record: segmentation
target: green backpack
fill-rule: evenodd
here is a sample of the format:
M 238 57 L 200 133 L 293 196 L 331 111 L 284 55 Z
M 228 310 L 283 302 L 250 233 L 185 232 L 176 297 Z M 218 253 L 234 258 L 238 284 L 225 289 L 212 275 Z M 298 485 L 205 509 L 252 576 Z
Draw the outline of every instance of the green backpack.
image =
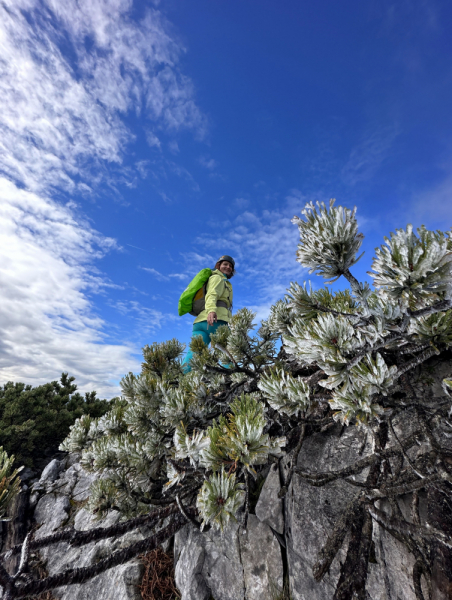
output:
M 192 280 L 184 291 L 180 297 L 178 305 L 178 312 L 179 316 L 189 313 L 194 316 L 198 316 L 205 308 L 205 298 L 207 287 L 207 283 L 213 271 L 209 268 L 205 268 L 200 271 Z

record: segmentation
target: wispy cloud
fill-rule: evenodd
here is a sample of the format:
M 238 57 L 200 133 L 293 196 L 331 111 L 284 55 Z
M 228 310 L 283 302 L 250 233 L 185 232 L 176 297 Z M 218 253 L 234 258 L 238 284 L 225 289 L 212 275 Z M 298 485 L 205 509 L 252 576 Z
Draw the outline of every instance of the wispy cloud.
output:
M 205 253 L 201 254 L 193 251 L 188 252 L 181 253 L 181 258 L 185 265 L 188 274 L 192 277 L 200 270 L 204 268 L 213 267 L 218 259 L 209 253 Z M 204 242 L 208 245 L 211 238 L 206 238 L 207 242 Z
M 168 143 L 168 147 L 171 153 L 175 155 L 179 153 L 180 151 L 179 146 L 176 140 L 170 140 Z
M 207 157 L 205 156 L 201 156 L 198 160 L 199 163 L 204 167 L 209 170 L 214 170 L 218 165 L 217 161 L 212 158 Z
M 36 191 L 53 187 L 63 188 L 71 192 L 77 189 L 78 180 L 95 181 L 102 175 L 102 163 L 121 164 L 125 148 L 134 137 L 121 118 L 132 110 L 147 116 L 149 124 L 148 141 L 159 148 L 160 141 L 151 126 L 168 131 L 178 131 L 184 128 L 192 129 L 198 137 L 203 137 L 207 123 L 195 103 L 192 81 L 180 72 L 177 62 L 185 49 L 169 35 L 167 23 L 158 10 L 149 8 L 141 22 L 134 22 L 129 16 L 132 3 L 128 0 L 69 0 L 62 2 L 55 0 L 5 0 L 0 7 L 0 92 L 2 99 L 2 110 L 0 114 L 0 139 L 1 169 L 6 175 Z
M 250 200 L 246 198 L 240 197 L 239 197 L 234 200 L 234 205 L 240 209 L 244 209 L 248 207 L 250 204 Z
M 342 176 L 345 182 L 350 185 L 355 185 L 361 182 L 370 180 L 377 172 L 384 160 L 388 158 L 389 153 L 397 134 L 396 128 L 388 127 L 389 128 L 378 129 L 365 136 L 363 140 L 352 149 L 348 160 L 342 169 Z
M 114 308 L 123 315 L 130 317 L 136 321 L 141 333 L 153 333 L 169 322 L 177 319 L 176 315 L 170 313 L 165 314 L 158 310 L 145 306 L 139 302 L 131 300 L 133 301 L 118 301 L 113 304 Z
M 159 281 L 169 281 L 172 279 L 186 280 L 189 276 L 187 274 L 183 273 L 174 273 L 166 275 L 164 275 L 155 269 L 154 268 L 146 267 L 139 267 L 143 270 L 150 273 L 156 277 Z
M 146 139 L 148 144 L 151 148 L 155 147 L 160 150 L 161 148 L 161 142 L 159 138 L 151 131 L 146 132 Z

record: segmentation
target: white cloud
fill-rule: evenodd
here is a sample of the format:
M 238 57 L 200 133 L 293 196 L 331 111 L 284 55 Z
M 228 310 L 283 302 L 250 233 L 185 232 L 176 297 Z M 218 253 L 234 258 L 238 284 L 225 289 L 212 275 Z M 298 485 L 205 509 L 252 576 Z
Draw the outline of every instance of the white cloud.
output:
M 156 269 L 148 267 L 139 267 L 143 270 L 153 275 L 160 281 L 167 281 L 169 278 L 158 271 Z
M 112 396 L 118 393 L 116 382 L 126 371 L 138 369 L 139 363 L 133 354 L 137 350 L 130 346 L 109 344 L 103 331 L 105 323 L 95 315 L 86 293 L 90 290 L 96 292 L 101 291 L 108 283 L 99 276 L 92 267 L 94 261 L 115 245 L 114 241 L 103 237 L 86 223 L 76 222 L 72 209 L 55 204 L 51 200 L 20 189 L 4 178 L 0 178 L 0 282 L 2 293 L 0 305 L 0 381 L 12 380 L 35 384 L 57 379 L 64 370 L 76 377 L 76 381 L 82 390 L 96 389 L 100 395 Z
M 154 147 L 158 148 L 160 151 L 161 147 L 161 143 L 160 140 L 153 132 L 149 131 L 146 134 L 146 139 L 148 144 L 151 148 Z
M 113 306 L 123 315 L 131 316 L 137 323 L 141 333 L 153 333 L 167 322 L 176 320 L 176 315 L 169 313 L 170 314 L 165 314 L 151 307 L 144 306 L 140 303 L 132 300 L 133 301 L 117 301 Z
M 342 176 L 345 182 L 350 185 L 355 185 L 360 182 L 370 180 L 376 173 L 381 165 L 388 156 L 392 145 L 397 135 L 397 130 L 391 127 L 376 130 L 370 133 L 358 144 L 352 149 L 349 159 L 342 169 Z
M 146 179 L 148 175 L 149 169 L 149 161 L 147 160 L 140 160 L 135 163 L 138 172 L 142 178 L 142 179 Z
M 150 273 L 156 277 L 159 281 L 168 281 L 172 278 L 183 280 L 187 279 L 189 277 L 187 274 L 183 273 L 176 273 L 165 275 L 164 275 L 155 269 L 154 268 L 146 267 L 139 267 L 143 270 Z
M 239 197 L 234 200 L 234 205 L 236 206 L 240 209 L 244 209 L 248 207 L 250 203 L 250 200 L 242 197 Z
M 1 168 L 4 174 L 34 190 L 43 190 L 53 186 L 74 192 L 78 176 L 87 181 L 95 181 L 101 176 L 103 163 L 121 164 L 126 146 L 134 137 L 121 119 L 129 111 L 145 114 L 156 127 L 170 131 L 190 128 L 199 138 L 205 133 L 206 121 L 194 102 L 193 83 L 178 69 L 178 59 L 185 49 L 167 33 L 169 27 L 158 10 L 148 9 L 143 20 L 137 24 L 130 18 L 131 0 L 20 0 L 5 0 L 0 8 L 0 91 L 2 102 L 0 117 L 0 140 Z M 149 130 L 148 139 L 157 147 L 160 142 L 155 133 Z
M 201 165 L 209 170 L 211 170 L 215 169 L 218 165 L 217 160 L 216 162 L 213 158 L 209 158 L 205 156 L 201 156 L 198 160 L 198 161 Z
M 168 147 L 171 153 L 175 155 L 179 153 L 180 151 L 179 146 L 176 140 L 170 140 L 168 143 Z
M 212 268 L 215 264 L 217 259 L 211 254 L 206 253 L 200 254 L 196 252 L 191 251 L 189 252 L 181 253 L 182 260 L 185 263 L 188 274 L 192 277 L 200 270 L 204 268 Z M 209 244 L 211 238 L 207 237 L 205 241 L 201 244 Z M 194 241 L 198 244 L 199 240 Z

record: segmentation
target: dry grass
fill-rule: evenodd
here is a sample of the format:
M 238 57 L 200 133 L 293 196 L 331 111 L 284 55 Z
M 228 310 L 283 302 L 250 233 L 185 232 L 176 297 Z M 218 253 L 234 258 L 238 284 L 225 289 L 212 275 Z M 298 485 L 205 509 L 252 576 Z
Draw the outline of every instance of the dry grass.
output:
M 174 572 L 174 564 L 173 557 L 162 550 L 162 549 L 158 548 L 140 557 L 145 567 L 145 571 L 140 588 L 142 600 L 172 600 L 180 598 L 180 594 L 175 585 Z

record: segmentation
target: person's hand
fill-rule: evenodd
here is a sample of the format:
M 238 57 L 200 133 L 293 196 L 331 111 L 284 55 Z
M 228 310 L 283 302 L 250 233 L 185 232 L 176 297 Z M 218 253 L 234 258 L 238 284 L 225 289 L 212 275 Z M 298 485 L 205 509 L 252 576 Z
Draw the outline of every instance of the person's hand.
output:
M 217 315 L 215 312 L 211 312 L 208 314 L 207 321 L 208 325 L 213 326 L 213 325 L 217 320 Z

